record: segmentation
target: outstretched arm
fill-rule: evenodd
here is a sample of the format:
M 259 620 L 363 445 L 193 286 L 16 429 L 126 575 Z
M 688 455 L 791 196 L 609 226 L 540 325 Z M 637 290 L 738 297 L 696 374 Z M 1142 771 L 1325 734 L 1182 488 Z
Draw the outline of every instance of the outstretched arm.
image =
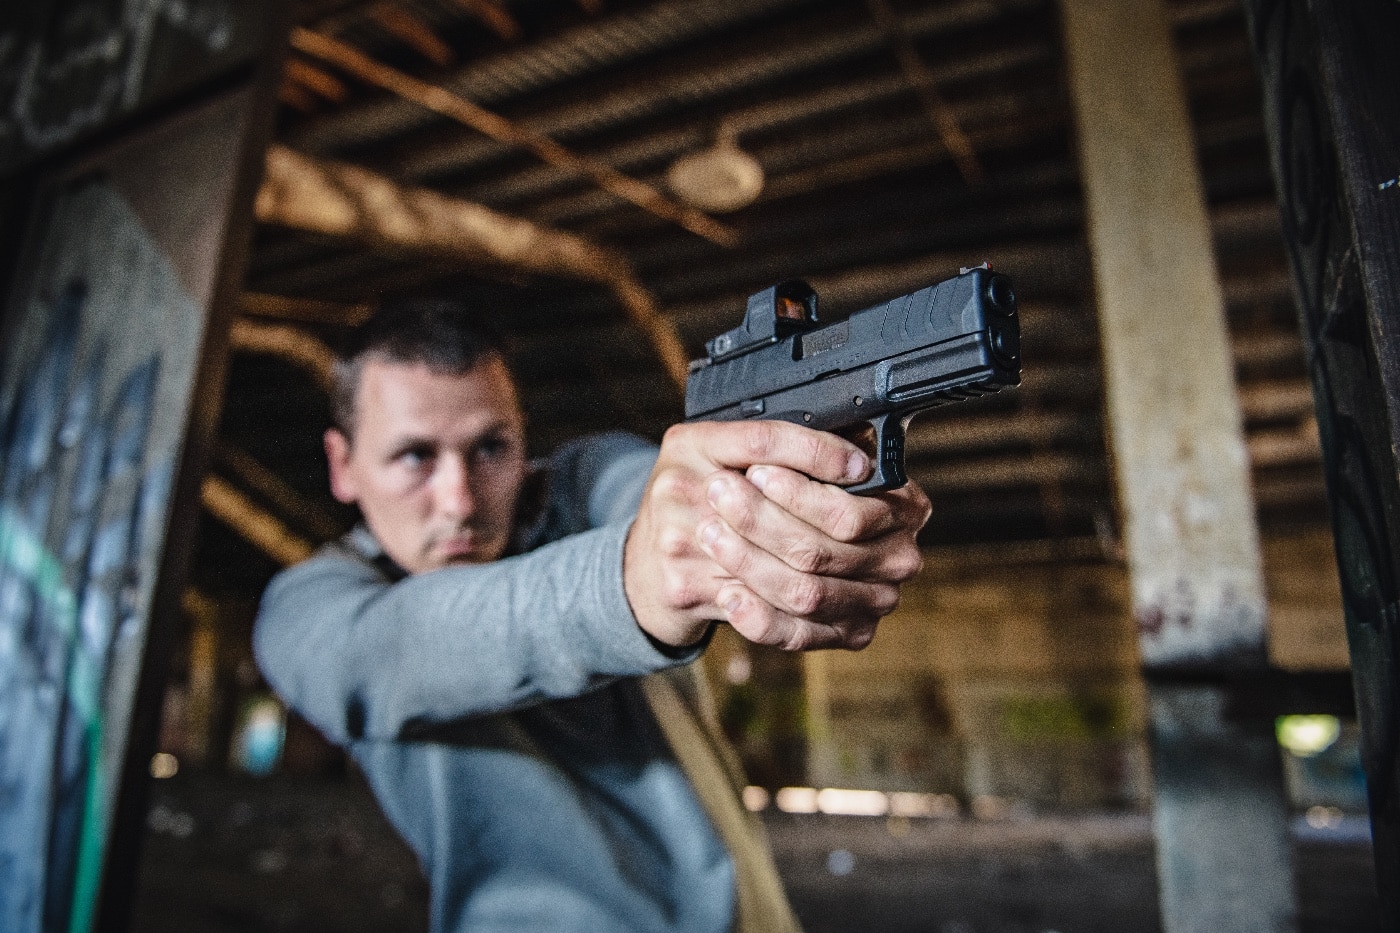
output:
M 337 543 L 277 577 L 264 594 L 254 639 L 259 665 L 282 698 L 336 741 L 400 737 L 422 727 L 580 694 L 615 677 L 643 674 L 695 657 L 696 651 L 664 651 L 635 625 L 622 590 L 622 543 L 656 454 L 656 447 L 629 435 L 600 435 L 563 447 L 554 457 L 550 503 L 529 546 L 558 538 L 525 554 L 484 565 L 451 567 L 393 582 L 357 548 Z M 373 538 L 361 530 L 363 546 L 374 550 Z

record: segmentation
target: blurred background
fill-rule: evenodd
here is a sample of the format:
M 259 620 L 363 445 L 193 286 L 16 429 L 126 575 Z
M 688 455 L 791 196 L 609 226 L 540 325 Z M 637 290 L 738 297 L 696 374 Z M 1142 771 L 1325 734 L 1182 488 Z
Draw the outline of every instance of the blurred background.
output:
M 622 428 L 655 439 L 683 414 L 677 374 L 708 338 L 739 323 L 748 294 L 797 276 L 814 285 L 827 321 L 988 262 L 1015 281 L 1022 331 L 1022 386 L 923 414 L 909 430 L 908 467 L 935 505 L 922 539 L 927 565 L 868 651 L 795 657 L 756 649 L 722 631 L 704 660 L 752 783 L 745 802 L 763 815 L 799 913 L 809 930 L 1057 933 L 1159 929 L 1146 698 L 1106 433 L 1104 374 L 1060 7 L 1049 0 L 300 0 L 233 336 L 226 392 L 172 659 L 139 872 L 136 930 L 412 930 L 426 927 L 426 885 L 344 756 L 272 697 L 251 659 L 250 632 L 259 597 L 270 576 L 355 520 L 328 492 L 321 434 L 329 422 L 325 375 L 331 349 L 382 300 L 409 292 L 460 295 L 504 332 L 523 391 L 535 454 L 585 432 Z M 1168 0 L 1168 11 L 1224 295 L 1263 556 L 1273 691 L 1288 710 L 1275 720 L 1303 931 L 1375 930 L 1378 917 L 1346 641 L 1314 408 L 1270 167 L 1259 80 L 1241 5 L 1231 0 Z M 344 200 L 387 207 L 346 221 L 335 212 Z

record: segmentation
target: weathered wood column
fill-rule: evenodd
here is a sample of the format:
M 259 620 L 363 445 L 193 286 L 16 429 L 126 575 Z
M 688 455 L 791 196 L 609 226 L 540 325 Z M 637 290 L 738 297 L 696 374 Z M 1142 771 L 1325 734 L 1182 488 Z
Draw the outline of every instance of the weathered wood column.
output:
M 1290 0 L 1247 0 L 1246 7 L 1262 80 L 1273 163 L 1317 409 L 1334 530 L 1370 804 L 1378 887 L 1386 931 L 1400 931 L 1400 584 L 1400 485 L 1396 443 L 1400 436 L 1400 52 L 1400 4 L 1378 0 L 1294 2 Z
M 1290 930 L 1295 925 L 1281 765 L 1269 720 L 1242 721 L 1232 713 L 1232 682 L 1266 665 L 1265 602 L 1256 519 L 1223 301 L 1183 88 L 1161 0 L 1062 0 L 1070 79 L 1075 105 L 1103 347 L 1109 423 L 1142 664 L 1149 688 L 1157 857 L 1163 926 L 1168 933 Z

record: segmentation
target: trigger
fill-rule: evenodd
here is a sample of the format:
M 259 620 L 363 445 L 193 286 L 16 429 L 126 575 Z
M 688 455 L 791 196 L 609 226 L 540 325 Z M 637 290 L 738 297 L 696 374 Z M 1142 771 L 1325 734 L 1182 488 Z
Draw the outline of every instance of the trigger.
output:
M 869 456 L 874 463 L 878 457 L 878 435 L 875 425 L 869 422 L 862 422 L 835 432 L 839 436 L 854 444 Z
M 904 469 L 904 418 L 891 412 L 853 429 L 853 433 L 869 441 L 869 447 L 865 446 L 859 439 L 848 437 L 871 457 L 872 469 L 871 475 L 865 482 L 846 488 L 848 492 L 860 495 L 869 495 L 903 486 L 907 481 Z M 844 431 L 841 436 L 849 436 Z

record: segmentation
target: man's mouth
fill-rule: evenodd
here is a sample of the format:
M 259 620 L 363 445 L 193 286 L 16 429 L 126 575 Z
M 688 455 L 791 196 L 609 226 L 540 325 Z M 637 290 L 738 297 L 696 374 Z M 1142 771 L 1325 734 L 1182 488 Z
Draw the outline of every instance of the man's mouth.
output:
M 469 535 L 456 535 L 442 539 L 437 544 L 435 550 L 444 560 L 453 561 L 471 560 L 478 552 L 478 543 L 475 536 Z

